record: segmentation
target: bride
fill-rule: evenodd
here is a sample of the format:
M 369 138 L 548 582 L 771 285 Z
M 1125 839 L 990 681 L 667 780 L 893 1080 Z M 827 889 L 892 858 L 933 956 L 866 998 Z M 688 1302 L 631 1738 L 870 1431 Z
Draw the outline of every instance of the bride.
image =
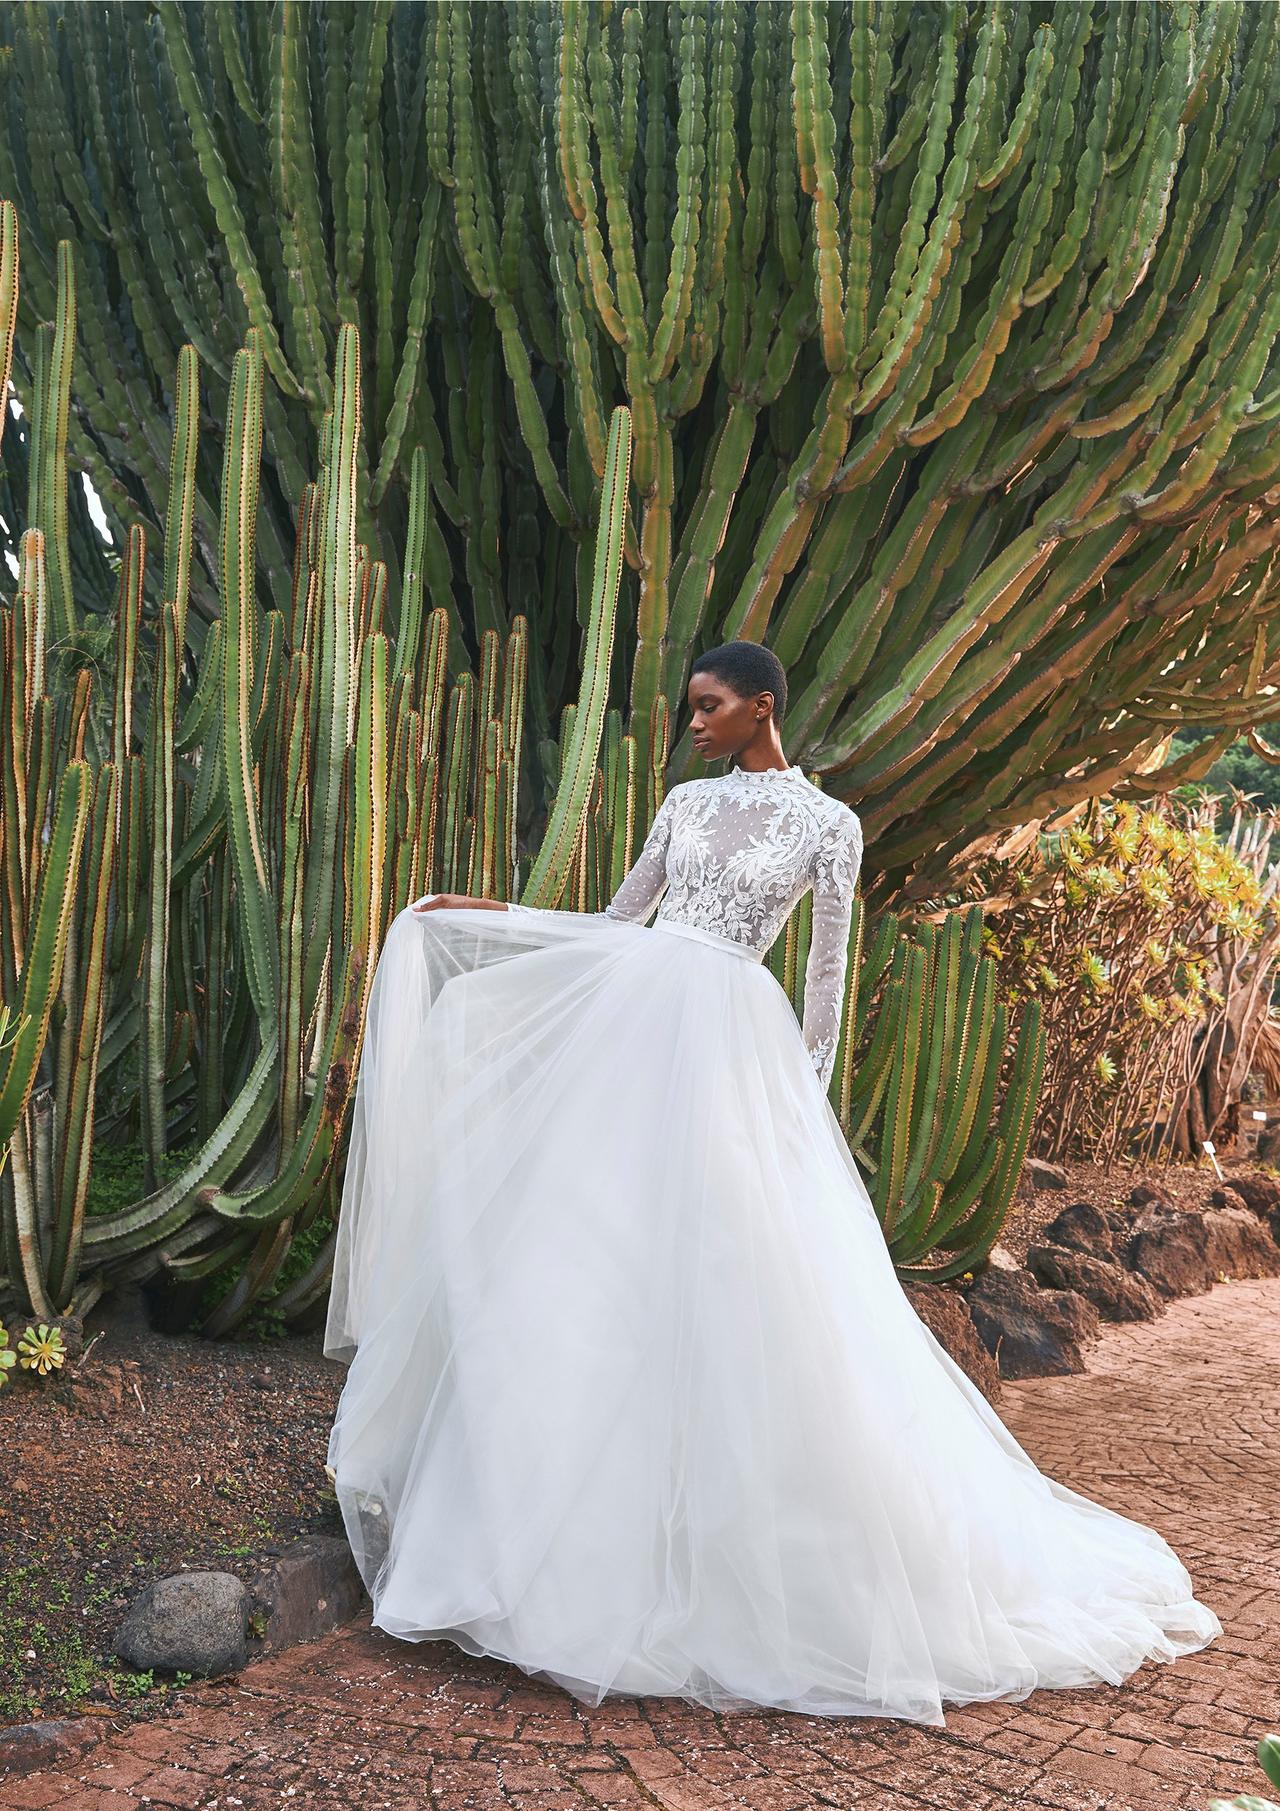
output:
M 350 1141 L 324 1352 L 350 1364 L 329 1441 L 328 1462 L 350 1545 L 372 1599 L 374 1625 L 409 1642 L 439 1638 L 554 1681 L 588 1704 L 614 1693 L 678 1696 L 723 1711 L 764 1705 L 810 1714 L 891 1716 L 942 1726 L 942 1705 L 1125 1679 L 1147 1658 L 1166 1662 L 1208 1644 L 1222 1627 L 1161 1535 L 1044 1476 L 914 1312 L 896 1277 L 874 1209 L 829 1101 L 862 836 L 858 816 L 785 762 L 779 738 L 787 680 L 773 653 L 738 641 L 700 655 L 687 686 L 694 746 L 730 769 L 668 790 L 637 860 L 603 913 L 546 911 L 447 894 L 420 899 L 393 920 L 374 979 Z M 801 895 L 814 893 L 802 1025 L 763 959 Z

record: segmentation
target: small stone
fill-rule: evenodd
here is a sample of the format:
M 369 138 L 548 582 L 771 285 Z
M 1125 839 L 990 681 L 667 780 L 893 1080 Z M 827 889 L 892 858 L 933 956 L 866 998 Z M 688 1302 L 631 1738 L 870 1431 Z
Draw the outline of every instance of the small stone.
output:
M 1023 1173 L 1032 1187 L 1039 1189 L 1065 1189 L 1070 1186 L 1067 1172 L 1062 1165 L 1035 1158 L 1028 1158 L 1025 1163 Z
M 1209 1198 L 1213 1206 L 1234 1206 L 1242 1204 L 1263 1219 L 1280 1211 L 1280 1178 L 1261 1176 L 1244 1176 L 1233 1179 L 1228 1188 L 1215 1189 Z
M 0 1772 L 24 1775 L 51 1768 L 61 1761 L 81 1755 L 99 1741 L 102 1733 L 93 1717 L 68 1719 L 45 1719 L 11 1726 L 0 1731 Z
M 248 1595 L 241 1580 L 228 1572 L 186 1571 L 157 1580 L 143 1591 L 130 1608 L 115 1637 L 113 1650 L 135 1670 L 181 1670 L 203 1677 L 242 1670 L 247 1658 Z
M 250 1613 L 262 1619 L 263 1635 L 255 1652 L 278 1650 L 323 1634 L 358 1614 L 367 1603 L 365 1588 L 347 1540 L 342 1536 L 311 1534 L 293 1541 L 277 1556 L 269 1558 L 254 1581 Z
M 1170 1211 L 1176 1211 L 1176 1205 L 1171 1195 L 1159 1185 L 1147 1181 L 1136 1185 L 1130 1192 L 1129 1201 L 1131 1205 L 1140 1208 L 1154 1205 L 1162 1207 Z
M 1235 1188 L 1230 1187 L 1214 1188 L 1209 1195 L 1209 1202 L 1211 1207 L 1240 1209 L 1249 1206 L 1244 1198 Z
M 1129 1266 L 1144 1276 L 1162 1295 L 1173 1298 L 1203 1293 L 1211 1287 L 1217 1275 L 1208 1258 L 1208 1236 L 1204 1217 L 1198 1213 L 1170 1211 L 1156 1202 L 1145 1207 L 1134 1222 L 1126 1255 Z

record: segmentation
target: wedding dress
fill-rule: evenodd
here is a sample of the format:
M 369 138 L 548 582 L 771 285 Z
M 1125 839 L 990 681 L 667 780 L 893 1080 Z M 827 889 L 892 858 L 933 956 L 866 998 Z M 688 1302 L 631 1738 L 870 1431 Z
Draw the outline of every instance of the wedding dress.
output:
M 406 908 L 393 921 L 375 974 L 355 1102 L 324 1351 L 349 1364 L 327 1454 L 349 1542 L 372 1599 L 374 1626 L 409 1641 L 439 1638 L 554 1681 L 588 1704 L 613 1693 L 679 1696 L 722 1711 L 761 1705 L 824 1715 L 885 1715 L 941 1726 L 943 1705 L 1127 1678 L 1147 1657 L 1165 1662 L 1205 1646 L 1222 1627 L 1161 1535 L 1044 1476 L 911 1308 L 829 1098 L 862 836 L 858 817 L 792 767 L 691 780 L 667 792 L 639 857 L 604 912 Z M 763 958 L 799 898 L 813 888 L 803 1025 Z

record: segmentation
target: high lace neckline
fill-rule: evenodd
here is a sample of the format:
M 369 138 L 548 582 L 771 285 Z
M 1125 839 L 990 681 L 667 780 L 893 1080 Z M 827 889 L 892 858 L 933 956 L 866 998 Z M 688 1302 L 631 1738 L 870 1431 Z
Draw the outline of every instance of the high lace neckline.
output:
M 727 769 L 725 777 L 738 776 L 753 783 L 768 779 L 783 779 L 801 776 L 802 770 L 799 765 L 792 765 L 782 769 L 747 770 L 737 766 Z

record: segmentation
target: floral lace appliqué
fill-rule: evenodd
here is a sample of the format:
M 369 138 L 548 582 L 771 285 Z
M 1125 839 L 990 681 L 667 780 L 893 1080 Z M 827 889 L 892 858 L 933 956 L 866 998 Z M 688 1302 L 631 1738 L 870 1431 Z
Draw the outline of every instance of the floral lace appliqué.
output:
M 852 911 L 863 848 L 861 824 L 853 810 L 819 790 L 797 768 L 742 772 L 679 783 L 666 794 L 637 858 L 601 916 L 642 923 L 659 901 L 658 919 L 708 930 L 764 954 L 773 944 L 798 900 L 812 888 L 812 930 L 806 966 L 802 1031 L 811 1062 L 824 1089 L 830 1085 L 839 1037 Z

